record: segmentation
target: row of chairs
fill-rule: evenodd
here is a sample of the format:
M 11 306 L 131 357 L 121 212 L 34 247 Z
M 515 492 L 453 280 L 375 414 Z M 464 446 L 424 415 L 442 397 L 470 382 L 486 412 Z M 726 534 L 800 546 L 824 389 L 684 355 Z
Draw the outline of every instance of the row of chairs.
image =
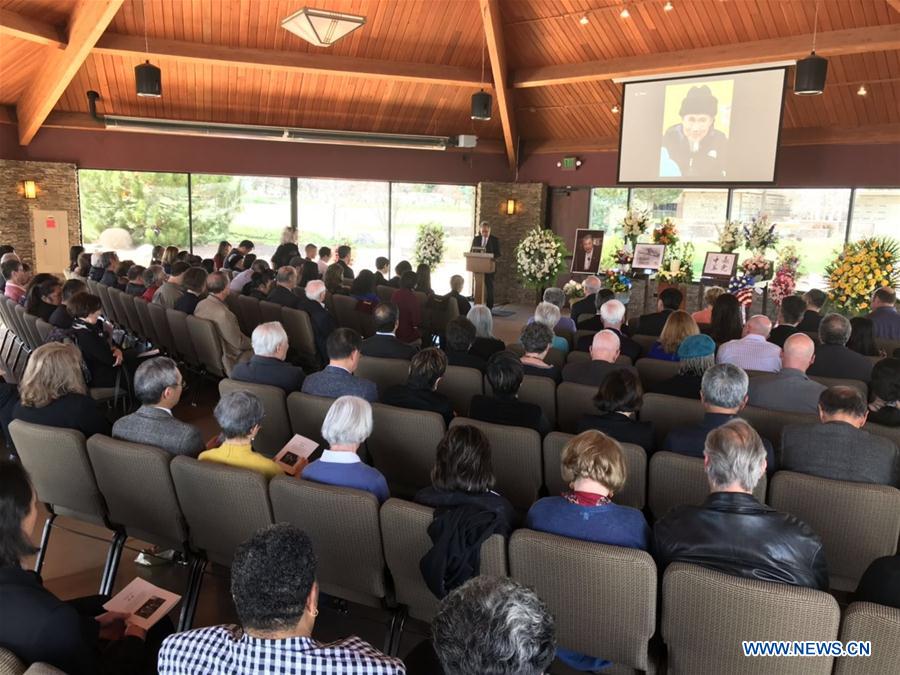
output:
M 52 513 L 103 523 L 123 541 L 126 536 L 183 551 L 191 563 L 179 628 L 190 628 L 205 567 L 210 562 L 229 567 L 236 547 L 258 529 L 274 522 L 291 522 L 309 533 L 320 561 L 318 579 L 324 594 L 391 612 L 384 649 L 396 652 L 405 616 L 428 622 L 439 604 L 425 584 L 417 563 L 432 545 L 427 532 L 433 509 L 394 497 L 381 506 L 370 493 L 279 476 L 269 481 L 256 472 L 170 455 L 154 447 L 123 442 L 97 435 L 85 441 L 77 431 L 49 429 L 17 421 L 10 425 L 39 497 Z M 496 534 L 481 546 L 481 574 L 509 575 L 534 588 L 556 617 L 559 645 L 609 659 L 621 667 L 653 673 L 659 663 L 650 643 L 655 630 L 658 598 L 656 564 L 647 552 L 579 541 L 528 530 L 516 530 L 508 542 Z M 831 673 L 832 658 L 804 659 L 802 671 L 788 659 L 760 661 L 741 657 L 739 642 L 746 639 L 837 640 L 841 612 L 832 596 L 818 591 L 737 578 L 693 566 L 676 564 L 669 568 L 662 583 L 662 631 L 672 672 L 706 672 Z M 876 663 L 886 667 L 897 654 L 900 630 L 897 610 L 856 604 L 847 611 L 842 639 L 872 639 Z M 862 670 L 848 660 L 837 672 L 885 672 L 889 670 Z M 104 582 L 111 589 L 115 576 L 114 565 Z M 847 505 L 826 492 L 825 502 Z M 797 489 L 786 481 L 783 489 L 790 494 Z

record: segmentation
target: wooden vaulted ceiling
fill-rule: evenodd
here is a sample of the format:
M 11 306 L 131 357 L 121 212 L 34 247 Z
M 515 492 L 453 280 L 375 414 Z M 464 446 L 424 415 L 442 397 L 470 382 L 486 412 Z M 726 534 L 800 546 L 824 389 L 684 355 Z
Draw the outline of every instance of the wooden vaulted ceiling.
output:
M 279 27 L 282 19 L 308 3 L 297 0 L 0 0 L 0 104 L 16 108 L 21 143 L 28 143 L 42 124 L 74 124 L 87 116 L 86 90 L 101 92 L 100 112 L 147 117 L 383 132 L 451 135 L 474 132 L 488 148 L 504 149 L 514 165 L 521 147 L 541 150 L 613 147 L 620 118 L 610 108 L 620 100 L 622 87 L 611 79 L 630 74 L 648 75 L 799 58 L 808 51 L 818 5 L 817 52 L 830 58 L 827 88 L 823 97 L 787 97 L 784 118 L 786 140 L 840 139 L 842 131 L 853 130 L 854 139 L 900 137 L 900 0 L 672 0 L 673 9 L 665 12 L 663 0 L 308 0 L 311 6 L 367 16 L 366 25 L 329 48 L 314 47 Z M 159 100 L 136 97 L 133 67 L 147 58 L 163 70 L 163 96 Z M 470 95 L 482 87 L 494 94 L 494 116 L 488 123 L 469 119 Z M 855 93 L 861 84 L 870 92 L 864 98 Z M 619 17 L 624 5 L 631 17 Z

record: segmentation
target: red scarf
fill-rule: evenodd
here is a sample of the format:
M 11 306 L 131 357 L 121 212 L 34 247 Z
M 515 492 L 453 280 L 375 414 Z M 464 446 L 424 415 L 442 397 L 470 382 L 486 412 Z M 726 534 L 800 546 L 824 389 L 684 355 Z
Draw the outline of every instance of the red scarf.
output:
M 571 491 L 562 495 L 568 502 L 581 506 L 594 507 L 604 505 L 611 503 L 610 497 L 593 493 L 578 491 Z

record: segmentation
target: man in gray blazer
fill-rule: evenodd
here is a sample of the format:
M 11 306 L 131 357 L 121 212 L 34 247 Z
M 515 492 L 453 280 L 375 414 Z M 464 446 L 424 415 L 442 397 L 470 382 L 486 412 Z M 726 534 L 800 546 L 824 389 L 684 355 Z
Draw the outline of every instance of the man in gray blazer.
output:
M 355 377 L 354 373 L 358 367 L 362 342 L 361 336 L 354 329 L 340 328 L 333 331 L 328 338 L 326 346 L 330 363 L 321 371 L 307 376 L 302 385 L 302 391 L 312 395 L 335 398 L 347 395 L 363 398 L 371 403 L 378 401 L 378 392 L 375 383 L 365 379 Z
M 868 412 L 866 401 L 855 387 L 835 386 L 824 390 L 819 399 L 820 424 L 786 426 L 782 433 L 782 469 L 838 480 L 882 484 L 900 487 L 900 450 L 890 439 L 868 433 L 860 428 L 866 423 Z
M 784 344 L 781 370 L 776 374 L 759 376 L 750 378 L 749 395 L 749 402 L 752 406 L 781 411 L 817 414 L 819 397 L 826 387 L 820 383 L 809 379 L 805 373 L 815 358 L 815 345 L 811 338 L 804 333 L 797 333 L 788 337 Z
M 205 448 L 199 429 L 174 418 L 172 410 L 178 403 L 183 389 L 183 379 L 174 361 L 165 357 L 157 357 L 143 362 L 136 370 L 134 378 L 135 394 L 143 405 L 137 411 L 116 421 L 112 430 L 113 437 L 127 441 L 159 447 L 175 455 L 196 456 Z

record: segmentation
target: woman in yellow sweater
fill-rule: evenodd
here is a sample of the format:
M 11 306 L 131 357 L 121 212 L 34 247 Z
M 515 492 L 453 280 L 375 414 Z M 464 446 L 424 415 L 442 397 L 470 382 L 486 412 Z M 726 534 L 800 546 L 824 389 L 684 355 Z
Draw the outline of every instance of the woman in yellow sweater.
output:
M 203 452 L 199 456 L 200 461 L 211 461 L 260 472 L 269 478 L 283 473 L 282 469 L 276 462 L 252 450 L 252 441 L 260 429 L 260 425 L 264 415 L 264 408 L 258 397 L 251 393 L 243 391 L 236 391 L 227 394 L 221 398 L 214 411 L 214 415 L 225 439 L 220 447 Z

